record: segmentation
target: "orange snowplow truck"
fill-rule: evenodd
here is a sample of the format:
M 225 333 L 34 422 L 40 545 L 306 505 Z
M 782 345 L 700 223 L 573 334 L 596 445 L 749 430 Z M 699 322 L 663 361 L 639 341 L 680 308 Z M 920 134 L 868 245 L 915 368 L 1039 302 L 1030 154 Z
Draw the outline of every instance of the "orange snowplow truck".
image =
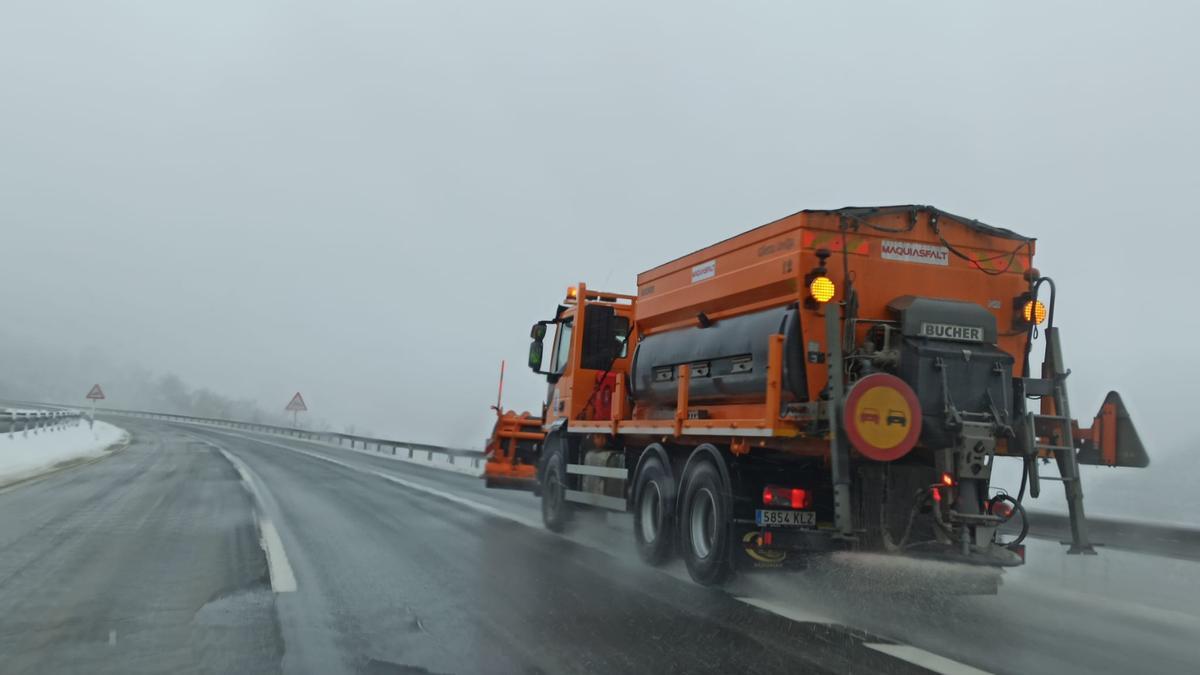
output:
M 1062 481 L 1069 507 L 1072 553 L 1093 553 L 1084 516 L 1079 464 L 1144 467 L 1149 460 L 1119 396 L 1113 391 L 1086 427 L 1071 417 L 1059 330 L 1055 323 L 1055 285 L 1032 266 L 1036 240 L 923 205 L 802 211 L 640 273 L 636 296 L 571 287 L 551 318 L 534 324 L 528 365 L 550 383 L 541 416 L 500 411 L 488 449 L 485 479 L 497 487 L 528 487 L 540 494 L 545 526 L 559 532 L 580 507 L 632 512 L 636 548 L 650 565 L 681 555 L 694 581 L 720 585 L 740 566 L 783 567 L 834 550 L 877 551 L 1000 567 L 1022 564 L 1024 511 L 1023 499 L 1039 495 L 1042 479 Z M 1016 496 L 989 487 L 996 458 L 1012 458 L 1024 468 Z M 1056 476 L 1039 474 L 1053 460 Z

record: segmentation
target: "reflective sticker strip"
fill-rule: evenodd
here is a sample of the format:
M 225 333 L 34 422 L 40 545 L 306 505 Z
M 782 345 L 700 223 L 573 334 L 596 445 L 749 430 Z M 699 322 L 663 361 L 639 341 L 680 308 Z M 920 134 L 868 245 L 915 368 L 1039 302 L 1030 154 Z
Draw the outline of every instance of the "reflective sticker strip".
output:
M 808 230 L 804 230 L 802 247 L 808 249 L 824 248 L 834 252 L 841 252 L 843 238 L 840 233 L 836 233 Z M 870 250 L 868 238 L 859 236 L 845 236 L 847 252 L 860 255 L 868 255 Z

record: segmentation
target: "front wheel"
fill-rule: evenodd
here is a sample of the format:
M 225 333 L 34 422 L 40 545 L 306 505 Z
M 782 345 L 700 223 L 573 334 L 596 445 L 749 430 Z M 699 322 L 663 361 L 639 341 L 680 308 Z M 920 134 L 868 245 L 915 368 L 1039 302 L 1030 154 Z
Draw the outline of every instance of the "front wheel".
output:
M 694 463 L 687 469 L 684 478 L 683 504 L 679 520 L 682 553 L 690 575 L 695 582 L 708 586 L 724 584 L 732 576 L 731 549 L 731 507 L 728 491 L 718 470 L 711 462 L 703 460 Z
M 565 497 L 565 466 L 562 453 L 554 452 L 547 460 L 544 468 L 541 501 L 543 521 L 546 528 L 553 532 L 562 532 L 570 518 L 570 506 Z

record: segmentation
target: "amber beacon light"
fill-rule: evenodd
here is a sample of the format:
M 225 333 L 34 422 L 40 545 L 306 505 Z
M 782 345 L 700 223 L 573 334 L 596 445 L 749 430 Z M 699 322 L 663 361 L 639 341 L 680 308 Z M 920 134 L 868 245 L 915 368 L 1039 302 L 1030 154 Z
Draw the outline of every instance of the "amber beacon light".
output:
M 1037 325 L 1041 324 L 1045 321 L 1047 314 L 1047 309 L 1044 303 L 1039 300 L 1031 300 L 1025 301 L 1022 313 L 1023 318 L 1026 323 Z
M 833 281 L 827 276 L 818 276 L 809 283 L 809 291 L 812 298 L 821 303 L 825 303 L 831 300 L 834 296 L 836 291 L 836 287 Z

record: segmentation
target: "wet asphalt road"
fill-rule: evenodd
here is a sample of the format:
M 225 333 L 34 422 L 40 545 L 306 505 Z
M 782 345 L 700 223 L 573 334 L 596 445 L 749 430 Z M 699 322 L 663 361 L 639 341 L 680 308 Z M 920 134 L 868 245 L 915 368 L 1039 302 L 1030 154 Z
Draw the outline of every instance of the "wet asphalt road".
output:
M 0 669 L 5 673 L 99 672 L 181 672 L 203 662 L 214 672 L 267 671 L 276 666 L 282 653 L 263 556 L 252 516 L 253 504 L 233 468 L 204 446 L 172 432 L 137 433 L 129 447 L 107 459 L 4 490 L 0 495 Z
M 367 673 L 776 672 L 921 672 L 871 648 L 853 631 L 789 620 L 612 555 L 503 518 L 480 513 L 379 477 L 249 438 L 123 420 L 134 444 L 111 458 L 0 493 L 0 648 L 4 672 L 363 672 Z M 256 519 L 272 521 L 295 581 L 295 590 L 273 590 L 267 557 L 259 546 Z M 385 461 L 327 448 L 320 453 L 368 468 Z M 221 449 L 242 463 L 257 493 L 244 489 L 242 478 Z M 383 469 L 402 475 L 415 468 L 390 462 Z
M 1200 621 L 1193 606 L 1197 565 L 1110 551 L 1090 560 L 1065 559 L 1053 544 L 1034 544 L 1031 564 L 1009 576 L 998 597 L 848 595 L 829 590 L 820 573 L 743 575 L 726 592 L 696 587 L 677 563 L 655 571 L 635 560 L 624 516 L 582 518 L 565 538 L 545 532 L 538 521 L 537 501 L 526 493 L 482 490 L 479 480 L 364 453 L 295 440 L 123 419 L 115 421 L 133 432 L 134 444 L 111 458 L 0 493 L 0 649 L 3 672 L 360 672 L 373 673 L 776 672 L 902 673 L 927 671 L 909 664 L 934 652 L 995 672 L 1195 672 Z M 263 530 L 277 532 L 269 561 L 258 541 Z M 959 663 L 929 663 L 940 672 L 973 672 Z M 870 577 L 888 585 L 894 569 Z

